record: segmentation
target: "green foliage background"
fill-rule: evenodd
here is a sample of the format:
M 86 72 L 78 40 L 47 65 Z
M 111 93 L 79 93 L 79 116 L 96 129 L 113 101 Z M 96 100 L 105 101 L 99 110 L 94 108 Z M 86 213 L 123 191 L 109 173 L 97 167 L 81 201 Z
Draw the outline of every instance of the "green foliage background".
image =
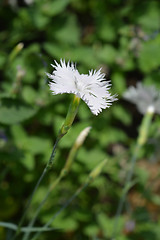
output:
M 50 65 L 54 60 L 67 59 L 77 63 L 77 67 L 81 73 L 88 73 L 88 70 L 102 68 L 108 79 L 112 79 L 112 93 L 118 93 L 119 101 L 114 103 L 112 107 L 104 111 L 98 116 L 93 116 L 86 104 L 82 102 L 75 122 L 71 130 L 62 140 L 57 151 L 53 169 L 44 180 L 37 193 L 27 217 L 26 223 L 32 217 L 36 207 L 46 192 L 50 183 L 54 181 L 63 165 L 71 147 L 81 130 L 88 126 L 93 126 L 91 131 L 83 146 L 79 151 L 75 162 L 69 175 L 62 181 L 51 195 L 39 217 L 37 225 L 41 226 L 56 212 L 84 181 L 90 171 L 106 157 L 110 159 L 101 176 L 96 179 L 89 188 L 85 191 L 53 222 L 53 226 L 59 229 L 53 232 L 42 234 L 39 239 L 111 239 L 115 228 L 115 215 L 122 192 L 131 154 L 134 148 L 142 116 L 133 105 L 126 102 L 122 99 L 122 95 L 128 86 L 133 85 L 140 81 L 147 85 L 155 85 L 159 90 L 160 86 L 160 5 L 158 1 L 118 0 L 51 0 L 13 1 L 1 0 L 0 5 L 0 127 L 0 220 L 17 223 L 36 182 L 49 158 L 58 130 L 61 126 L 66 115 L 70 100 L 70 95 L 52 96 L 48 86 L 48 80 L 44 72 L 52 72 Z M 124 240 L 151 240 L 158 240 L 160 235 L 160 220 L 159 215 L 160 195 L 159 166 L 160 120 L 159 116 L 155 116 L 147 145 L 142 150 L 135 172 L 135 182 L 127 198 L 124 211 L 120 218 L 120 223 L 118 227 L 118 240 Z M 9 239 L 7 230 L 0 228 L 0 239 Z

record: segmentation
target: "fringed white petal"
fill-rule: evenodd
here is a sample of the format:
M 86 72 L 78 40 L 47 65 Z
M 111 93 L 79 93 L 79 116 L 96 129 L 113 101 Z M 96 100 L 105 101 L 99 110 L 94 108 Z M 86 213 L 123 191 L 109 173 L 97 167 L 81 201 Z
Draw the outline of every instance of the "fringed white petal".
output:
M 90 69 L 89 74 L 79 74 L 79 73 L 74 64 L 69 62 L 66 64 L 65 59 L 64 62 L 61 58 L 59 65 L 55 60 L 55 66 L 53 63 L 52 66 L 55 70 L 51 74 L 47 73 L 47 75 L 51 80 L 50 84 L 49 82 L 50 89 L 54 95 L 59 94 L 68 93 L 72 93 L 80 97 L 88 106 L 92 112 L 93 114 L 97 115 L 104 109 L 109 107 L 113 103 L 112 102 L 117 100 L 117 96 L 115 95 L 111 96 L 111 95 L 108 90 L 109 90 L 111 86 L 110 81 L 106 81 L 105 78 L 105 74 L 101 73 L 101 69 L 97 70 L 99 71 L 93 70 L 95 71 L 91 70 Z

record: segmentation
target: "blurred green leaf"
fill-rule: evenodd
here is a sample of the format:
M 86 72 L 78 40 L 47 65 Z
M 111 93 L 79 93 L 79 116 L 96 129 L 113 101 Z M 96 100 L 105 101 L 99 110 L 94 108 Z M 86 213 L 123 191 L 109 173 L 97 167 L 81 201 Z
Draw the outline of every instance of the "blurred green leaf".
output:
M 50 17 L 52 17 L 61 13 L 66 7 L 70 1 L 71 0 L 60 0 L 48 1 L 48 0 L 44 2 L 46 3 L 41 3 L 42 5 L 41 4 L 41 9 L 42 13 Z
M 127 125 L 131 124 L 132 119 L 130 114 L 121 106 L 119 105 L 115 105 L 117 106 L 114 106 L 113 114 L 115 115 L 117 119 L 121 121 L 123 123 Z
M 114 87 L 116 93 L 117 91 L 118 95 L 121 94 L 123 94 L 126 88 L 126 83 L 124 75 L 123 76 L 122 72 L 116 72 L 116 71 L 111 75 L 111 79 L 113 83 L 113 87 Z
M 103 229 L 105 237 L 110 238 L 111 238 L 114 231 L 114 226 L 115 220 L 113 218 L 109 218 L 108 216 L 101 212 L 101 213 L 98 214 L 97 219 L 101 228 Z M 115 230 L 117 231 L 118 229 L 118 232 L 122 231 L 122 228 L 124 223 L 124 219 L 122 218 L 120 218 L 120 222 L 118 223 L 120 223 L 118 227 L 119 228 Z
M 60 229 L 61 229 L 61 231 L 69 230 L 70 231 L 74 231 L 77 227 L 77 223 L 75 219 L 70 217 L 69 214 L 67 217 L 63 211 L 61 214 L 56 217 L 51 225 L 52 226 L 56 228 L 56 227 Z M 50 213 L 50 215 L 49 213 L 47 217 L 47 215 L 42 218 L 46 220 L 45 221 L 47 220 L 48 222 L 53 215 L 53 213 Z
M 5 98 L 1 98 L 0 101 L 0 122 L 4 124 L 14 124 L 20 122 L 21 122 L 28 119 L 32 117 L 36 114 L 37 110 L 31 106 L 30 105 L 18 100 L 19 99 Z
M 95 167 L 103 160 L 106 158 L 106 154 L 101 150 L 97 149 L 93 149 L 90 151 L 89 151 L 84 148 L 82 148 L 81 150 L 80 148 L 78 155 L 78 159 L 80 163 L 83 163 L 84 167 L 85 165 L 90 172 L 94 167 Z
M 104 63 L 110 64 L 114 62 L 115 60 L 116 55 L 116 51 L 114 47 L 110 45 L 105 45 L 99 50 L 98 55 L 101 61 L 104 61 Z
M 101 39 L 107 41 L 107 42 L 110 41 L 114 41 L 116 37 L 116 31 L 115 33 L 114 25 L 108 21 L 110 21 L 110 19 L 108 18 L 106 18 L 106 15 L 102 22 L 103 23 L 99 24 L 98 30 L 98 34 Z
M 148 9 L 141 14 L 137 19 L 138 25 L 139 23 L 143 30 L 144 30 L 148 33 L 152 34 L 151 30 L 153 31 L 158 29 L 159 27 L 159 6 L 158 1 L 154 1 L 150 4 L 149 2 L 149 6 Z M 142 7 L 143 5 L 144 4 L 146 3 L 142 3 Z
M 138 60 L 139 61 L 139 65 L 141 70 L 147 73 L 151 71 L 156 70 L 160 65 L 160 53 L 159 49 L 160 43 L 160 35 L 155 38 L 156 39 L 150 40 L 148 41 L 143 43 Z
M 69 43 L 67 44 L 75 44 L 75 45 L 79 43 L 80 41 L 80 32 L 77 24 L 76 17 L 73 15 L 71 15 L 71 17 L 70 15 L 65 23 L 63 23 L 63 26 L 55 32 L 55 37 L 58 41 L 63 43 L 65 44 Z
M 96 225 L 88 225 L 90 226 L 86 226 L 84 231 L 87 236 L 92 237 L 96 236 L 98 234 L 99 230 L 98 226 Z
M 24 140 L 23 144 L 25 145 L 25 149 L 26 149 L 30 152 L 34 154 L 38 154 L 42 153 L 43 154 L 45 152 L 51 151 L 51 148 L 50 141 L 47 139 L 42 138 L 33 136 L 29 138 Z
M 24 86 L 23 88 L 22 95 L 25 101 L 28 103 L 33 104 L 31 103 L 35 102 L 36 96 L 37 98 L 37 93 L 35 89 L 34 89 L 30 86 Z
M 32 171 L 34 169 L 35 165 L 35 160 L 33 154 L 29 152 L 26 152 L 23 157 L 22 159 L 21 157 L 21 163 L 27 170 Z

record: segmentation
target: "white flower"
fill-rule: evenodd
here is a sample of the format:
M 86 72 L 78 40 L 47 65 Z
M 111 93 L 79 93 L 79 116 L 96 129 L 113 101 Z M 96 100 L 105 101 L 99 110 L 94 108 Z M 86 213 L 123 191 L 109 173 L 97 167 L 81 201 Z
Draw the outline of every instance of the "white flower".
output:
M 54 69 L 53 73 L 51 74 L 46 73 L 48 74 L 46 75 L 52 80 L 49 84 L 51 92 L 52 90 L 53 95 L 65 93 L 72 93 L 76 95 L 82 99 L 88 106 L 92 112 L 93 114 L 97 115 L 103 110 L 101 109 L 109 108 L 113 101 L 117 100 L 116 95 L 112 96 L 111 95 L 108 90 L 109 90 L 111 85 L 110 81 L 106 81 L 105 76 L 105 74 L 101 73 L 101 69 L 93 71 L 93 70 L 89 71 L 89 74 L 80 74 L 73 63 L 68 62 L 67 64 L 61 59 L 59 65 L 55 60 L 55 65 L 51 64 L 51 65 Z
M 150 112 L 155 112 L 159 114 L 160 114 L 160 91 L 153 85 L 149 86 L 145 86 L 141 83 L 137 83 L 136 86 L 137 87 L 131 86 L 129 87 L 123 95 L 124 98 L 129 101 L 135 104 L 140 112 L 140 113 L 144 114 L 149 111 Z

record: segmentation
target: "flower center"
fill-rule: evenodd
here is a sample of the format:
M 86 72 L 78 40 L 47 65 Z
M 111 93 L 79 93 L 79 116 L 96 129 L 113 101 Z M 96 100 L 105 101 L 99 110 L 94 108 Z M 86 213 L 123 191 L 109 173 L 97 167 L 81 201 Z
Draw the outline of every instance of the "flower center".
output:
M 81 84 L 80 80 L 79 82 L 75 76 L 74 79 L 75 86 L 78 92 L 83 91 L 84 91 L 84 87 L 82 82 Z
M 96 96 L 97 95 L 93 94 L 92 89 L 92 84 L 88 83 L 88 84 L 83 83 L 82 81 L 77 81 L 79 80 L 75 77 L 77 76 L 74 76 L 74 83 L 76 88 L 78 92 L 83 92 L 84 94 L 88 93 L 93 96 L 96 97 Z

